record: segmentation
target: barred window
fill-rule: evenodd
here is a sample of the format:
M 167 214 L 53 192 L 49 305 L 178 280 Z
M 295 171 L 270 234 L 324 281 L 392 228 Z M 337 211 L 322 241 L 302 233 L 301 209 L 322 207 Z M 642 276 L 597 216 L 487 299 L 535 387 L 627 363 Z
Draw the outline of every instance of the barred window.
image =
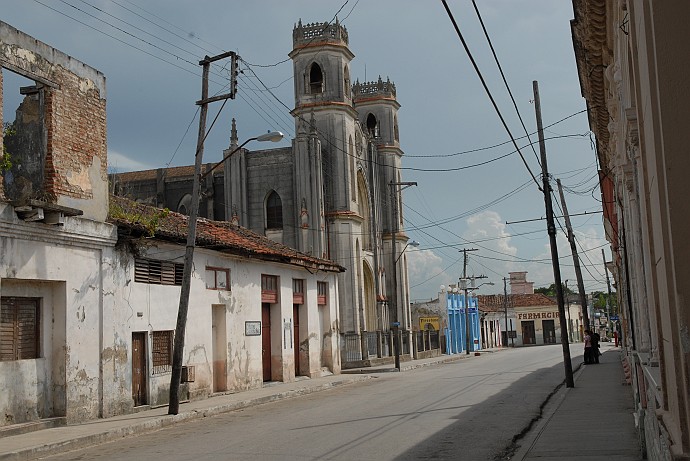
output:
M 174 285 L 181 286 L 183 277 L 184 264 L 169 262 L 171 261 L 165 261 L 139 258 L 135 260 L 135 282 L 166 285 Z
M 0 361 L 10 361 L 40 358 L 40 298 L 1 297 L 0 302 Z
M 173 341 L 174 332 L 171 329 L 166 331 L 156 331 L 152 332 L 152 374 L 159 374 L 172 371 Z

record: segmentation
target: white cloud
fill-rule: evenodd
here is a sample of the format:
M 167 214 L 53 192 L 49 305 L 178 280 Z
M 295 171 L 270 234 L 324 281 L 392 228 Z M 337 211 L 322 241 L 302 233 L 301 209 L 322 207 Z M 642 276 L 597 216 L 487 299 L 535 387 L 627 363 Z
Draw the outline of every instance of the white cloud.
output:
M 108 154 L 108 169 L 109 173 L 115 173 L 149 169 L 153 168 L 152 166 L 133 159 L 125 155 L 109 149 Z

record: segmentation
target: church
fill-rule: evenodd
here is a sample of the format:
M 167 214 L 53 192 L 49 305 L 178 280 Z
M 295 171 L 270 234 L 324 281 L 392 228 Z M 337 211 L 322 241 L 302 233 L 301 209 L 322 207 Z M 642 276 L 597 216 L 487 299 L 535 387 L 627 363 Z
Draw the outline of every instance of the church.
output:
M 354 56 L 349 47 L 348 32 L 340 22 L 304 24 L 300 20 L 293 29 L 293 48 L 289 55 L 293 62 L 295 105 L 292 111 L 296 128 L 291 147 L 262 150 L 239 149 L 236 121 L 232 124 L 229 147 L 223 153 L 224 165 L 203 178 L 199 216 L 210 219 L 230 221 L 311 256 L 331 260 L 347 269 L 338 275 L 339 330 L 342 367 L 348 368 L 389 361 L 393 353 L 393 331 L 399 326 L 400 353 L 404 360 L 413 353 L 406 248 L 408 240 L 403 227 L 401 162 L 403 155 L 399 140 L 398 119 L 399 104 L 394 83 L 380 78 L 375 82 L 352 83 L 349 66 Z M 191 201 L 193 166 L 113 174 L 111 180 L 115 194 L 187 214 Z M 206 164 L 202 171 L 209 171 L 213 165 Z

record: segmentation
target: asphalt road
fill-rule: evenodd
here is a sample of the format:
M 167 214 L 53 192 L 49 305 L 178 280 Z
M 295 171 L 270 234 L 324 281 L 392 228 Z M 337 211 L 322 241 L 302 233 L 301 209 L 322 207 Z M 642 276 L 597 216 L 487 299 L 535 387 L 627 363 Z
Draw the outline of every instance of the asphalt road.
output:
M 399 373 L 383 373 L 366 382 L 283 401 L 254 407 L 91 448 L 45 458 L 51 460 L 185 460 L 387 460 L 424 459 L 495 460 L 539 412 L 540 406 L 564 379 L 561 344 L 505 350 L 447 364 Z M 581 344 L 571 346 L 574 364 L 581 361 Z

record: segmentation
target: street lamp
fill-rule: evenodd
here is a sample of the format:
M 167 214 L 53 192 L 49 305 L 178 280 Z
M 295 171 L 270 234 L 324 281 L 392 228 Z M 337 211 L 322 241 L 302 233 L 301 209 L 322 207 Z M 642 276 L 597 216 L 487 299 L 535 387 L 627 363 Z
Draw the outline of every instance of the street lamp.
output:
M 179 389 L 183 355 L 185 333 L 189 301 L 194 250 L 196 241 L 196 228 L 199 206 L 200 186 L 201 180 L 228 159 L 232 154 L 251 141 L 266 141 L 279 142 L 284 136 L 281 132 L 270 132 L 265 134 L 248 139 L 221 160 L 202 176 L 201 171 L 204 136 L 200 136 L 195 158 L 195 172 L 193 178 L 193 186 L 190 213 L 188 217 L 188 231 L 180 298 L 173 347 L 173 361 L 170 388 L 169 403 L 169 414 L 177 414 L 179 407 Z M 204 124 L 200 122 L 200 133 L 202 133 Z
M 279 131 L 271 132 L 269 132 L 262 135 L 250 138 L 245 141 L 231 152 L 226 155 L 222 160 L 217 163 L 207 171 L 201 175 L 199 179 L 201 180 L 203 179 L 221 165 L 231 156 L 238 151 L 248 143 L 252 141 L 264 142 L 268 141 L 275 142 L 279 142 L 284 137 L 283 133 Z M 234 119 L 233 121 L 233 127 L 234 125 Z
M 401 343 L 399 333 L 399 328 L 400 324 L 398 318 L 397 293 L 397 263 L 402 255 L 409 246 L 417 247 L 420 245 L 418 241 L 413 240 L 408 242 L 394 261 L 393 270 L 393 293 L 395 301 L 393 311 L 393 320 L 392 318 L 394 337 L 394 352 L 395 368 L 400 372 L 400 351 Z M 395 249 L 395 245 L 393 244 L 392 248 Z M 393 238 L 393 243 L 395 240 L 395 235 Z

